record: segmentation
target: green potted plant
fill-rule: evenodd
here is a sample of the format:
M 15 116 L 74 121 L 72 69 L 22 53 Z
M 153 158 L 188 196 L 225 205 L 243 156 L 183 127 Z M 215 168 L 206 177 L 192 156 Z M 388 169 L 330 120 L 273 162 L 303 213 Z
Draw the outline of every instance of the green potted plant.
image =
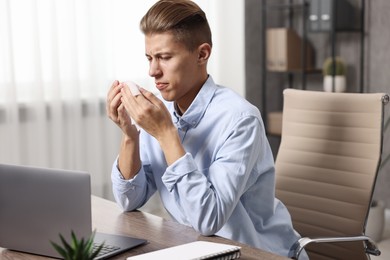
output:
M 66 260 L 92 260 L 98 255 L 102 248 L 103 244 L 99 245 L 95 250 L 93 247 L 93 240 L 95 232 L 93 232 L 91 236 L 85 241 L 84 238 L 78 239 L 73 231 L 71 233 L 71 243 L 67 242 L 64 237 L 60 233 L 60 239 L 62 243 L 62 246 L 50 241 L 52 245 L 59 254 Z
M 346 89 L 346 66 L 344 60 L 340 57 L 329 57 L 323 62 L 323 66 L 324 86 L 323 84 L 324 91 L 329 92 L 344 92 Z M 334 84 L 334 89 L 333 86 L 333 82 Z

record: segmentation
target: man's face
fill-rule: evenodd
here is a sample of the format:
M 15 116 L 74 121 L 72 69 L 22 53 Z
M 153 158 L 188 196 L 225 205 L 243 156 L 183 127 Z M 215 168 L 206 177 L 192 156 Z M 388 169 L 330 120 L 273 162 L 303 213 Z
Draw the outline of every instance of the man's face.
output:
M 199 55 L 197 50 L 191 52 L 185 47 L 183 43 L 176 41 L 172 33 L 167 32 L 165 33 L 153 34 L 145 36 L 145 42 L 146 56 L 149 61 L 149 75 L 155 78 L 155 83 L 163 98 L 168 101 L 176 101 L 178 105 L 186 109 L 193 100 L 204 82 L 204 74 L 198 61 Z

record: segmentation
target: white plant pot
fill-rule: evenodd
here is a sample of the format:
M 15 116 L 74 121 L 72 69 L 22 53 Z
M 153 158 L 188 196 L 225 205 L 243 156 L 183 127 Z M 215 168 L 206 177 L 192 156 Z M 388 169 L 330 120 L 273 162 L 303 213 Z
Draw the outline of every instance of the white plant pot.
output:
M 384 228 L 385 220 L 385 205 L 384 201 L 378 201 L 376 205 L 371 207 L 370 208 L 369 216 L 368 217 L 366 226 L 366 230 L 365 234 L 375 241 L 377 242 L 381 241 Z
M 333 91 L 332 86 L 333 81 L 333 77 L 329 75 L 325 75 L 324 78 L 323 87 L 325 92 L 346 92 L 346 77 L 343 75 L 336 75 L 334 78 L 334 82 L 335 86 L 334 91 Z

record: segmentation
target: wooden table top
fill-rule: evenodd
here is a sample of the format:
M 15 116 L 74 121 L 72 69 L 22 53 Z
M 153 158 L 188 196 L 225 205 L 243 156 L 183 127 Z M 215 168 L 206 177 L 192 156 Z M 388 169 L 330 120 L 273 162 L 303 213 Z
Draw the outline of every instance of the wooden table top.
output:
M 165 248 L 199 240 L 223 243 L 241 246 L 241 259 L 248 259 L 259 260 L 263 259 L 272 260 L 285 260 L 290 258 L 288 258 L 270 253 L 230 240 L 221 237 L 213 236 L 207 237 L 201 235 L 192 228 L 178 223 L 171 220 L 166 220 L 158 216 L 143 212 L 138 211 L 130 212 L 122 212 L 118 206 L 114 202 L 94 196 L 92 196 L 92 217 L 93 229 L 99 232 L 131 236 L 138 238 L 147 239 L 147 243 L 132 249 L 116 256 L 110 259 L 126 259 L 126 257 L 154 251 Z M 23 253 L 0 248 L 0 260 L 42 260 L 51 258 Z

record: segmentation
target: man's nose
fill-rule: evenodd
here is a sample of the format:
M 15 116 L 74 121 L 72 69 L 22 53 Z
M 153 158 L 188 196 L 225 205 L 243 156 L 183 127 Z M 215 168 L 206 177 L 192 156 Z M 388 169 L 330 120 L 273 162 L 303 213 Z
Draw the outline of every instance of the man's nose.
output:
M 152 60 L 150 61 L 149 70 L 149 74 L 151 77 L 155 77 L 161 74 L 161 70 L 159 64 L 157 60 Z

